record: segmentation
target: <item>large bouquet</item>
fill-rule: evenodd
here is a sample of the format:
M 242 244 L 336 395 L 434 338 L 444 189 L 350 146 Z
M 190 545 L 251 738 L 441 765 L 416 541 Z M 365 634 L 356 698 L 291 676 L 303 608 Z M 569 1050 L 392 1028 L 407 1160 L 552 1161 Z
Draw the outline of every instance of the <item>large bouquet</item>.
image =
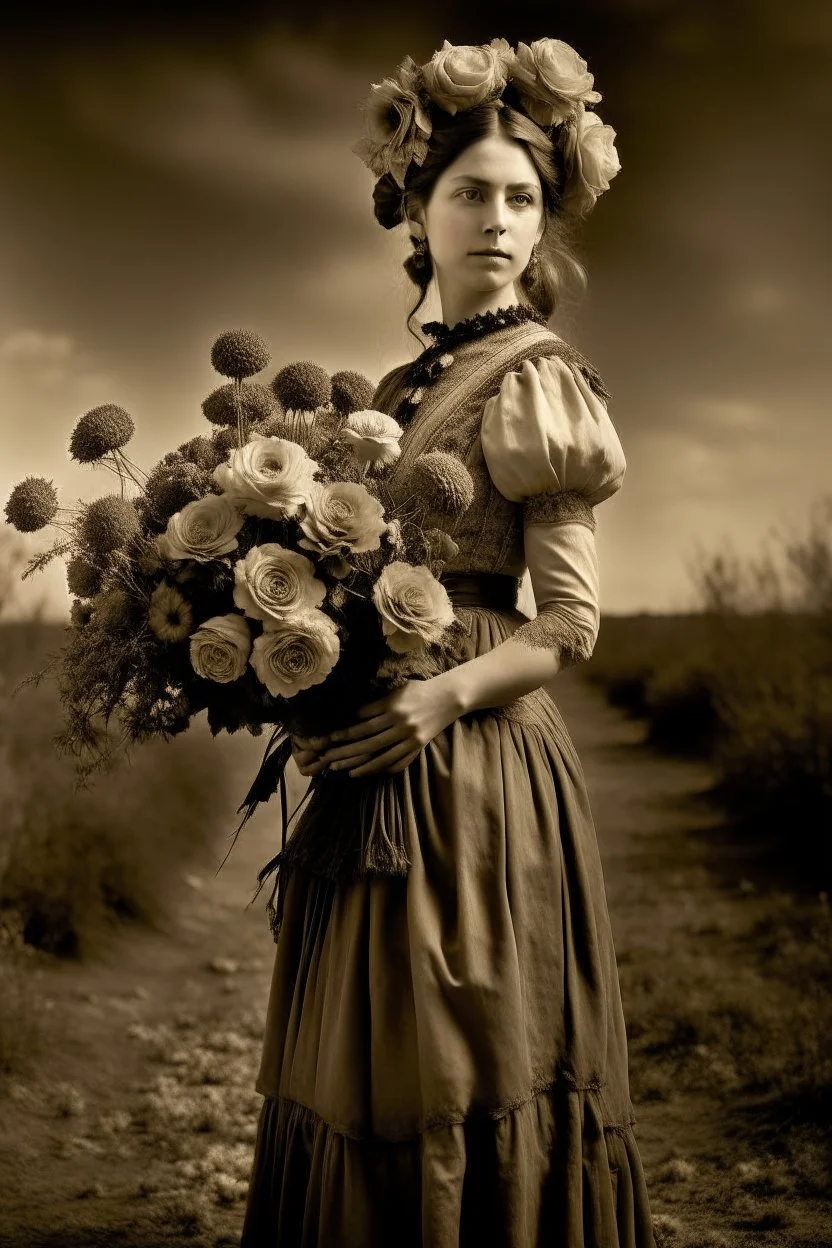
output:
M 53 524 L 61 540 L 29 563 L 24 578 L 58 555 L 67 557 L 67 582 L 74 599 L 65 644 L 34 680 L 56 670 L 66 719 L 55 743 L 75 755 L 82 778 L 134 741 L 179 733 L 204 709 L 212 732 L 246 729 L 257 736 L 265 723 L 304 733 L 327 732 L 354 720 L 357 706 L 414 676 L 428 676 L 461 655 L 463 633 L 439 576 L 457 549 L 444 527 L 470 504 L 474 486 L 461 460 L 436 452 L 417 458 L 407 500 L 398 508 L 384 502 L 384 476 L 398 457 L 401 428 L 390 416 L 369 408 L 374 389 L 362 375 L 347 370 L 331 376 L 312 362 L 288 364 L 266 385 L 249 380 L 266 367 L 270 357 L 262 338 L 246 330 L 222 334 L 212 346 L 212 364 L 229 382 L 210 394 L 201 407 L 214 430 L 186 441 L 145 474 L 123 451 L 135 428 L 127 411 L 111 404 L 81 415 L 70 438 L 70 454 L 78 461 L 108 469 L 119 477 L 120 490 L 71 509 L 60 508 L 53 482 L 30 476 L 13 489 L 5 508 L 8 521 L 25 533 Z

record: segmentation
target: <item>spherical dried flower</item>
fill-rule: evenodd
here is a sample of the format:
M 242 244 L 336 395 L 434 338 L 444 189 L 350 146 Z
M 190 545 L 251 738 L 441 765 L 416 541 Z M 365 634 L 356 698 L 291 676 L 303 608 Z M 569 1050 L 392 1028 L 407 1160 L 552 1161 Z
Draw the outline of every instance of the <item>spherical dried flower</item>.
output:
M 145 506 L 151 517 L 158 523 L 164 524 L 175 513 L 191 502 L 215 491 L 212 476 L 198 465 L 185 461 L 170 466 L 161 464 L 151 473 L 145 486 Z
M 272 390 L 286 410 L 296 410 L 313 411 L 329 402 L 332 394 L 332 384 L 330 376 L 321 366 L 309 361 L 302 361 L 289 364 L 279 371 L 272 382 Z
M 118 588 L 112 588 L 103 591 L 92 600 L 92 604 L 97 622 L 104 628 L 113 629 L 124 627 L 129 623 L 130 598 L 126 591 Z
M 266 437 L 278 437 L 282 439 L 286 439 L 290 438 L 291 427 L 290 422 L 286 420 L 283 411 L 277 410 L 274 414 L 259 424 L 254 432 Z
M 78 598 L 88 598 L 99 592 L 102 582 L 102 571 L 83 554 L 77 554 L 67 563 L 67 584 L 70 592 Z
M 425 504 L 429 512 L 439 512 L 455 517 L 464 513 L 473 501 L 474 487 L 470 473 L 461 460 L 448 452 L 432 451 L 417 457 L 411 470 L 409 484 L 412 490 Z
M 180 445 L 177 450 L 187 462 L 193 463 L 209 473 L 221 461 L 217 446 L 211 439 L 203 435 L 199 435 Z
M 274 393 L 270 388 L 259 383 L 250 383 L 240 387 L 239 394 L 242 413 L 249 422 L 265 420 L 276 412 L 277 405 Z M 235 402 L 235 386 L 229 383 L 214 390 L 202 403 L 203 414 L 213 424 L 237 427 L 237 410 Z
M 348 370 L 343 370 L 333 374 L 331 381 L 331 401 L 336 411 L 345 416 L 357 411 L 371 409 L 375 388 L 371 382 L 360 373 Z
M 259 334 L 244 329 L 224 332 L 215 341 L 211 350 L 211 362 L 216 371 L 224 376 L 239 380 L 253 375 L 265 368 L 271 358 L 269 350 Z
M 24 480 L 14 487 L 5 506 L 5 514 L 8 522 L 21 532 L 34 532 L 44 527 L 53 520 L 58 510 L 57 492 L 52 481 L 28 475 Z
M 190 634 L 193 623 L 193 614 L 191 606 L 175 587 L 162 582 L 154 591 L 151 597 L 148 613 L 148 623 L 152 631 L 165 642 L 177 642 L 185 640 Z
M 80 523 L 79 534 L 82 541 L 94 555 L 104 556 L 124 545 L 132 538 L 140 534 L 139 516 L 134 505 L 130 500 L 114 495 L 108 495 L 86 504 Z
M 230 451 L 238 446 L 237 430 L 229 427 L 224 427 L 215 431 L 212 437 L 212 441 L 219 457 L 219 463 L 223 463 L 227 458 Z
M 70 612 L 70 621 L 71 625 L 77 628 L 82 628 L 88 624 L 93 614 L 93 608 L 90 602 L 81 601 L 76 599 L 71 605 Z
M 120 448 L 128 442 L 135 432 L 135 425 L 130 415 L 121 407 L 111 404 L 105 404 L 92 409 L 80 417 L 72 433 L 69 446 L 71 457 L 82 463 L 91 463 L 101 459 L 105 454 Z

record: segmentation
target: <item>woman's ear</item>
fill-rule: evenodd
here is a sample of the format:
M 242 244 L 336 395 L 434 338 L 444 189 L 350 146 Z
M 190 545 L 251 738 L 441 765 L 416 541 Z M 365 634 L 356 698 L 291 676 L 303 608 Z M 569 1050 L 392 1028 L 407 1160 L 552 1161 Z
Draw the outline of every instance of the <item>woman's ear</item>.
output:
M 405 223 L 410 235 L 419 239 L 425 239 L 426 235 L 422 212 L 418 205 L 413 208 L 411 213 L 405 213 Z

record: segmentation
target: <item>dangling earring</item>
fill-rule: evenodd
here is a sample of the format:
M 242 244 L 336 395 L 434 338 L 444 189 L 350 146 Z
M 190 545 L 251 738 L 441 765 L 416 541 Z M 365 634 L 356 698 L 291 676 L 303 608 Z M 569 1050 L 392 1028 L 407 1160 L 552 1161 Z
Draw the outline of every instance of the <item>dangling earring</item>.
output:
M 428 262 L 428 253 L 427 240 L 414 237 L 412 239 L 414 248 L 413 263 L 417 268 L 424 268 Z
M 539 274 L 539 258 L 537 250 L 537 244 L 535 243 L 532 248 L 528 263 L 524 272 L 524 276 L 527 282 L 531 285 L 537 281 Z

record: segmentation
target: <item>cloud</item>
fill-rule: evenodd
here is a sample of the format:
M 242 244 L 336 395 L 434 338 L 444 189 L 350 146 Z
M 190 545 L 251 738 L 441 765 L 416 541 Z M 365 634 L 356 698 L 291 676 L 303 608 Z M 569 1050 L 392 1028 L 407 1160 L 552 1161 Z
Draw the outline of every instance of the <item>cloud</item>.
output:
M 94 74 L 77 65 L 67 70 L 66 104 L 82 129 L 149 160 L 177 170 L 187 177 L 195 175 L 238 195 L 275 200 L 290 194 L 339 200 L 340 212 L 358 207 L 362 197 L 343 194 L 340 188 L 361 187 L 368 178 L 350 147 L 361 132 L 359 104 L 367 88 L 365 72 L 350 70 L 312 48 L 267 42 L 251 48 L 249 59 L 239 67 L 202 60 L 184 53 L 144 48 L 131 59 L 117 61 L 108 69 L 96 62 Z

